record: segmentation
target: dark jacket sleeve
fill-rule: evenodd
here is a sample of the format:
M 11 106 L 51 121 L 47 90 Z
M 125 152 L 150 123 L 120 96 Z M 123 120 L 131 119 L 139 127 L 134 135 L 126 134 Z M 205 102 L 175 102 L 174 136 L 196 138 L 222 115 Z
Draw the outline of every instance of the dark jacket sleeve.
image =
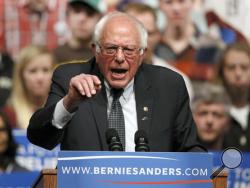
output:
M 180 84 L 178 95 L 178 100 L 176 114 L 175 129 L 174 136 L 177 148 L 174 149 L 177 151 L 191 151 L 193 152 L 198 151 L 196 152 L 206 151 L 206 149 L 200 144 L 198 140 L 197 133 L 196 125 L 193 119 L 192 113 L 190 107 L 190 102 L 186 87 L 184 83 L 184 81 L 183 80 Z

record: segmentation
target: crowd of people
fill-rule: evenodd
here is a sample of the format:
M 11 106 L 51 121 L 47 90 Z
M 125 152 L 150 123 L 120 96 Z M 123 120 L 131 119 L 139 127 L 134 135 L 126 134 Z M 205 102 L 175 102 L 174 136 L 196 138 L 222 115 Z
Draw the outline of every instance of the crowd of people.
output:
M 0 172 L 13 168 L 22 169 L 14 160 L 16 145 L 13 140 L 10 130 L 15 128 L 27 129 L 31 116 L 35 111 L 44 106 L 50 90 L 52 77 L 54 68 L 65 63 L 76 63 L 80 61 L 87 61 L 95 55 L 98 44 L 94 43 L 93 38 L 94 29 L 99 20 L 108 12 L 117 11 L 123 12 L 139 20 L 144 26 L 148 34 L 147 48 L 142 63 L 164 67 L 180 74 L 183 78 L 188 92 L 190 105 L 200 141 L 207 150 L 220 151 L 228 147 L 235 147 L 243 151 L 250 151 L 250 91 L 250 52 L 249 39 L 232 25 L 215 16 L 204 11 L 202 19 L 192 17 L 197 9 L 197 2 L 200 10 L 205 10 L 202 3 L 198 0 L 171 0 L 145 1 L 141 0 L 131 1 L 119 0 L 115 1 L 101 0 L 26 0 L 22 1 L 10 0 L 0 0 L 0 110 L 0 157 L 1 163 Z M 217 26 L 217 32 L 212 32 L 215 22 Z M 232 41 L 226 40 L 228 35 L 229 30 Z M 206 25 L 210 29 L 205 30 L 201 25 Z M 59 90 L 64 88 L 55 88 Z

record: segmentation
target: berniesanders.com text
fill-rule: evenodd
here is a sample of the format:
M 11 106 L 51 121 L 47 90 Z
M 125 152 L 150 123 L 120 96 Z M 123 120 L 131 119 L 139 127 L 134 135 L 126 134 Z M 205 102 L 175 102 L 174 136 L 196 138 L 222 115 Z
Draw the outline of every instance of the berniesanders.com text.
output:
M 132 175 L 153 176 L 157 175 L 164 176 L 207 176 L 208 174 L 208 169 L 204 168 L 154 168 L 134 167 L 91 167 L 71 166 L 62 166 L 62 173 L 64 174 L 89 175 Z

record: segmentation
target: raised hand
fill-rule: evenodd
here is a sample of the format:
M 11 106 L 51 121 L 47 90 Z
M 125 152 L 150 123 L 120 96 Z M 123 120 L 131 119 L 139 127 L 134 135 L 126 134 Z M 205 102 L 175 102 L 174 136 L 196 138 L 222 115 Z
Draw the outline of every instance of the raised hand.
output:
M 88 74 L 81 74 L 71 78 L 69 85 L 69 89 L 67 94 L 65 97 L 64 96 L 63 103 L 65 107 L 68 111 L 72 111 L 72 107 L 74 107 L 79 101 L 84 100 L 87 98 L 90 98 L 97 94 L 101 89 L 101 82 L 97 76 Z

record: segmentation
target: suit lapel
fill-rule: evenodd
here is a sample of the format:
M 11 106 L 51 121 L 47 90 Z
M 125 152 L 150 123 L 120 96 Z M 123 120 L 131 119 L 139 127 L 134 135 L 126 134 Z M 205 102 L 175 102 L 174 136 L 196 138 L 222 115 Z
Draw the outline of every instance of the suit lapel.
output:
M 106 143 L 105 133 L 108 127 L 107 112 L 107 99 L 103 76 L 100 73 L 98 68 L 96 64 L 94 63 L 95 64 L 94 67 L 92 74 L 93 74 L 98 76 L 102 83 L 102 88 L 99 94 L 98 94 L 94 97 L 93 98 L 90 103 L 91 105 L 93 115 L 94 113 L 94 117 L 96 124 L 98 133 L 100 137 L 100 141 L 101 149 L 104 150 L 108 150 L 108 147 Z
M 153 94 L 153 90 L 150 82 L 147 78 L 145 72 L 143 71 L 144 67 L 143 64 L 138 71 L 137 75 L 135 79 L 135 90 L 136 108 L 137 112 L 138 130 L 140 130 L 141 129 L 146 131 L 148 134 L 150 130 L 150 126 L 152 122 L 152 114 L 154 98 Z

